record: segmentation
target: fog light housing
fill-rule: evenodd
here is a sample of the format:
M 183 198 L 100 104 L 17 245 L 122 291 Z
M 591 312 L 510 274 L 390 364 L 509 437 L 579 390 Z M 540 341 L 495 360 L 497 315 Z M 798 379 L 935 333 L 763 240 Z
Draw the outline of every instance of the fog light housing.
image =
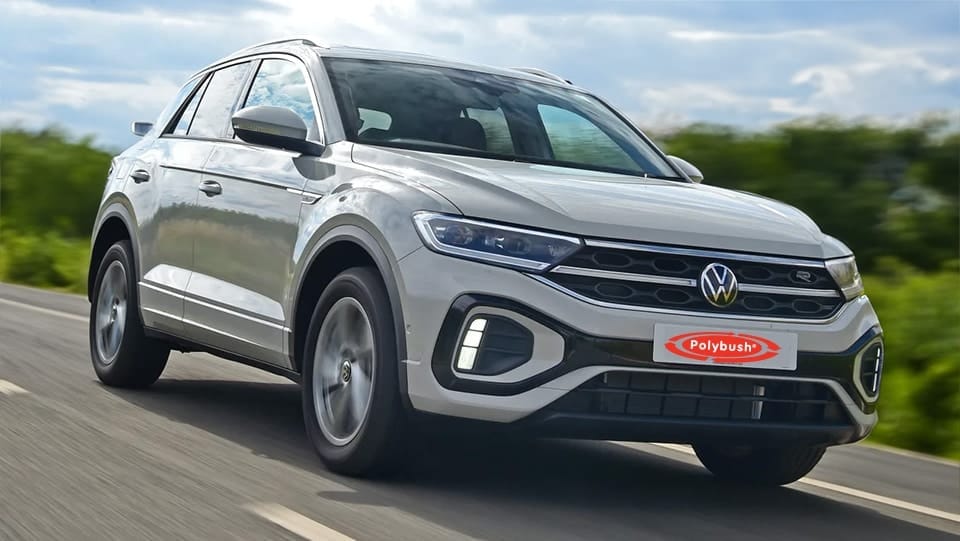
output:
M 520 366 L 530 360 L 533 352 L 534 340 L 532 332 L 522 325 L 506 317 L 487 315 L 478 315 L 470 319 L 461 335 L 454 361 L 454 367 L 457 372 L 490 376 L 502 374 Z
M 882 341 L 877 340 L 871 343 L 858 354 L 855 366 L 855 381 L 860 392 L 868 401 L 872 402 L 876 400 L 879 394 L 883 366 L 884 354 L 884 347 Z

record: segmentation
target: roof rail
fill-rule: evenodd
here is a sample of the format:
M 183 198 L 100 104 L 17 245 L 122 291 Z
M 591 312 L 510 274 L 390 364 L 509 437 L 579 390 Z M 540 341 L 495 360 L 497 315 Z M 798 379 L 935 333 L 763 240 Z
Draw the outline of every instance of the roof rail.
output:
M 572 84 L 570 81 L 560 76 L 539 68 L 523 67 L 512 67 L 513 70 L 535 75 L 546 79 L 565 84 Z
M 236 52 L 245 51 L 268 45 L 273 45 L 285 43 L 299 42 L 301 45 L 321 47 L 324 46 L 315 42 L 314 39 L 308 36 L 291 36 L 289 37 L 276 39 L 254 44 L 243 48 Z

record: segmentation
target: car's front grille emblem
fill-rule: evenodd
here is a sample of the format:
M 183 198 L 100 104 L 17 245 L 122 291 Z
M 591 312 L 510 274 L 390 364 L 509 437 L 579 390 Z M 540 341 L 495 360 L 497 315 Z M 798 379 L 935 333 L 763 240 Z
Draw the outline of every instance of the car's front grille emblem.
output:
M 737 296 L 739 289 L 738 283 L 735 275 L 733 271 L 724 265 L 717 263 L 710 263 L 703 271 L 700 276 L 699 285 L 701 292 L 709 303 L 717 307 L 723 307 L 728 306 L 734 302 Z

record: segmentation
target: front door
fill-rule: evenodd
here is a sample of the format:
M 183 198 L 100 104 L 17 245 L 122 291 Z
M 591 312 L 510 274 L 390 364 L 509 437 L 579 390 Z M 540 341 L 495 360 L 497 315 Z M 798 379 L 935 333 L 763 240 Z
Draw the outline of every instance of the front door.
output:
M 252 145 L 231 138 L 217 143 L 206 165 L 200 188 L 198 221 L 194 230 L 194 265 L 185 300 L 184 321 L 190 333 L 200 341 L 226 351 L 289 368 L 290 364 L 285 353 L 284 331 L 287 319 L 285 300 L 293 272 L 293 260 L 303 188 L 310 173 L 313 157 L 300 157 L 298 153 Z M 307 88 L 307 80 L 300 64 L 292 59 L 268 58 L 261 61 L 246 98 L 240 107 L 267 105 L 287 107 L 300 114 L 314 138 L 317 130 L 315 108 Z
M 123 173 L 129 177 L 125 191 L 129 196 L 139 223 L 138 234 L 140 279 L 138 290 L 143 321 L 147 327 L 177 334 L 182 333 L 183 297 L 193 264 L 193 219 L 197 197 L 196 187 L 201 178 L 203 166 L 212 151 L 211 143 L 201 140 L 187 138 L 187 132 L 206 85 L 199 78 L 184 86 L 171 107 L 180 108 L 179 115 L 167 126 L 156 126 L 157 130 L 165 130 Z

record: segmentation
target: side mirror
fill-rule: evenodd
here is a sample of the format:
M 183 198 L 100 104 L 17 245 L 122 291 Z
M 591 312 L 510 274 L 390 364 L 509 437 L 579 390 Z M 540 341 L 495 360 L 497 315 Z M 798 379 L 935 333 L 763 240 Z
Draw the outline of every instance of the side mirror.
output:
M 672 163 L 691 179 L 694 183 L 699 183 L 703 181 L 704 177 L 701 171 L 696 167 L 684 159 L 672 155 L 668 157 Z
M 149 133 L 153 126 L 153 123 L 147 122 L 133 122 L 131 128 L 133 134 L 137 136 L 142 137 Z
M 249 143 L 298 152 L 309 155 L 320 155 L 323 151 L 323 145 L 306 140 L 308 129 L 302 118 L 289 108 L 270 106 L 255 106 L 241 109 L 232 116 L 232 125 L 238 138 Z

